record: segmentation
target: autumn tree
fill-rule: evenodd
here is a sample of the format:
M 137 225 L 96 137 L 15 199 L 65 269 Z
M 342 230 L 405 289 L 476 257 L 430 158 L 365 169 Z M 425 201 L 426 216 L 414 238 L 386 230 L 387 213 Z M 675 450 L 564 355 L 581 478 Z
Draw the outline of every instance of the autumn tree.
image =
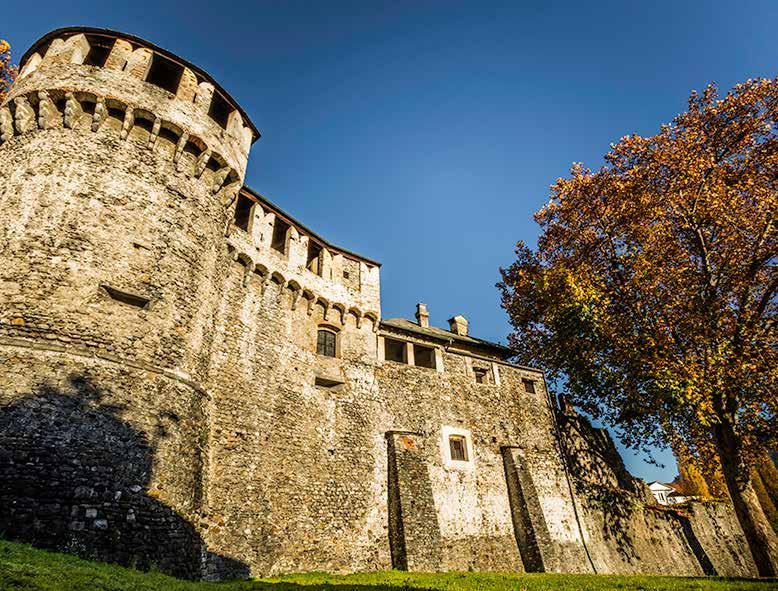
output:
M 4 101 L 7 94 L 11 87 L 16 76 L 17 70 L 11 63 L 10 45 L 5 41 L 0 38 L 0 104 Z
M 534 216 L 543 230 L 536 251 L 518 243 L 515 263 L 502 271 L 501 299 L 514 327 L 510 342 L 525 362 L 541 365 L 577 405 L 615 427 L 626 444 L 636 449 L 661 444 L 691 444 L 700 453 L 717 455 L 728 491 L 761 576 L 774 576 L 778 571 L 778 540 L 761 507 L 750 476 L 756 453 L 773 444 L 778 431 L 777 408 L 778 344 L 776 336 L 778 238 L 775 227 L 778 201 L 778 78 L 741 83 L 722 99 L 712 84 L 702 94 L 692 93 L 687 110 L 651 137 L 624 136 L 605 157 L 605 166 L 594 172 L 577 164 L 552 186 L 550 202 Z

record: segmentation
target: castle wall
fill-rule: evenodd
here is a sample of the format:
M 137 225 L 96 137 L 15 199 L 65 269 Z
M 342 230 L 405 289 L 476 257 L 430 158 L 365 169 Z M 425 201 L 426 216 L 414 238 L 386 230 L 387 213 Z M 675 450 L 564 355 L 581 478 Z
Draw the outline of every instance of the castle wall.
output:
M 383 361 L 380 348 L 384 335 L 370 318 L 362 319 L 329 306 L 330 299 L 348 309 L 373 307 L 368 291 L 323 290 L 290 249 L 286 258 L 259 243 L 248 262 L 244 235 L 231 233 L 229 240 L 238 254 L 222 287 L 209 388 L 214 393 L 210 447 L 207 540 L 214 552 L 244 559 L 256 574 L 311 570 L 343 571 L 385 569 L 392 566 L 431 570 L 522 570 L 522 559 L 516 539 L 504 457 L 510 447 L 521 451 L 526 473 L 531 473 L 532 519 L 544 525 L 544 565 L 547 570 L 587 570 L 558 449 L 555 443 L 551 413 L 540 374 L 445 351 L 443 345 L 417 340 L 435 348 L 442 365 L 436 370 Z M 469 431 L 473 461 L 462 469 L 446 464 L 444 430 L 449 428 Z M 329 358 L 316 354 L 316 331 L 322 324 L 339 330 L 339 357 Z M 499 383 L 475 384 L 473 362 L 497 372 Z M 522 378 L 530 377 L 537 384 L 534 395 L 523 391 Z M 340 383 L 332 388 L 315 384 L 320 376 Z M 329 296 L 296 296 L 311 289 Z M 263 275 L 245 271 L 250 265 L 262 270 Z M 411 335 L 393 335 L 413 343 Z
M 560 416 L 561 436 L 585 534 L 587 548 L 597 571 L 601 573 L 635 574 L 642 573 L 695 576 L 709 575 L 730 576 L 756 576 L 756 570 L 743 534 L 729 502 L 704 503 L 693 501 L 674 507 L 658 506 L 646 485 L 629 474 L 607 430 L 593 428 L 588 420 L 563 400 Z
M 219 578 L 318 570 L 339 572 L 399 568 L 415 570 L 511 570 L 573 572 L 629 572 L 753 574 L 740 530 L 727 506 L 693 505 L 684 514 L 645 506 L 643 491 L 628 475 L 610 439 L 572 412 L 561 415 L 562 438 L 541 372 L 503 362 L 508 351 L 476 339 L 454 338 L 468 327 L 461 316 L 452 332 L 380 321 L 380 265 L 328 243 L 242 184 L 250 143 L 257 133 L 229 98 L 197 68 L 137 39 L 91 30 L 42 41 L 28 57 L 12 93 L 0 109 L 0 489 L 0 531 L 18 539 L 95 558 L 192 577 Z M 391 339 L 402 341 L 406 363 L 386 360 Z M 319 350 L 319 330 L 332 340 L 334 356 Z

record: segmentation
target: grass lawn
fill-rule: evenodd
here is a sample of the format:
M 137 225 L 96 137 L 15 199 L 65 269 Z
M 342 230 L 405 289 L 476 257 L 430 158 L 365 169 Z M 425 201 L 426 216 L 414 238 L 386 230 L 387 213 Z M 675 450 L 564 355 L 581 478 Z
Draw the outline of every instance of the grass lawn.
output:
M 455 573 L 423 573 L 385 572 L 339 576 L 318 573 L 286 576 L 260 580 L 219 583 L 196 583 L 179 580 L 156 573 L 146 573 L 99 563 L 85 561 L 68 555 L 45 552 L 23 545 L 0 540 L 0 590 L 74 591 L 365 591 L 478 590 L 498 591 L 589 590 L 635 590 L 652 591 L 667 590 L 764 591 L 778 589 L 778 580 L 764 581 L 692 578 L 537 574 Z

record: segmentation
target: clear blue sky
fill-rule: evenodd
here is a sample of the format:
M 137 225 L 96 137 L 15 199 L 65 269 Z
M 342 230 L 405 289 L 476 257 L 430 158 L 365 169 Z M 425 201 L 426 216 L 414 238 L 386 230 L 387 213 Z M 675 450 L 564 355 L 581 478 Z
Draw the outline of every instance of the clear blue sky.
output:
M 611 142 L 628 133 L 650 134 L 684 108 L 689 92 L 715 80 L 723 90 L 750 77 L 774 77 L 778 63 L 778 0 L 611 2 L 487 2 L 483 1 L 321 2 L 144 2 L 16 1 L 4 3 L 0 33 L 20 56 L 33 41 L 55 27 L 78 25 L 108 27 L 141 36 L 201 66 L 218 80 L 246 110 L 264 135 L 253 149 L 246 182 L 331 241 L 382 261 L 383 316 L 413 316 L 415 302 L 427 302 L 433 324 L 444 326 L 447 318 L 459 312 L 469 318 L 474 335 L 504 342 L 509 328 L 494 286 L 500 266 L 510 264 L 517 239 L 533 245 L 539 231 L 531 216 L 548 199 L 548 186 L 577 160 L 597 167 Z M 627 463 L 636 474 L 649 479 L 672 479 L 676 471 L 670 456 L 667 468 L 660 471 L 627 454 Z

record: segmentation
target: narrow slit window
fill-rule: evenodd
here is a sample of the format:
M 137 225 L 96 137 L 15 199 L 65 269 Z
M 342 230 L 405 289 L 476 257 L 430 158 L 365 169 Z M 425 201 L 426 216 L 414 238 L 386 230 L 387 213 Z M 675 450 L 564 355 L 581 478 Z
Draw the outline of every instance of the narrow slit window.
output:
M 254 202 L 246 196 L 242 194 L 239 194 L 236 205 L 234 220 L 235 226 L 243 230 L 248 232 L 249 230 L 254 208 Z
M 315 379 L 314 384 L 319 387 L 331 390 L 337 391 L 342 389 L 345 383 L 343 381 L 337 380 L 330 378 L 318 376 Z
M 435 351 L 433 348 L 420 345 L 414 343 L 414 362 L 416 366 L 434 369 L 436 368 L 435 360 Z
M 527 379 L 523 379 L 522 381 L 525 392 L 531 394 L 535 394 L 536 390 L 535 389 L 535 381 L 533 380 Z
M 385 344 L 384 350 L 385 354 L 385 360 L 389 361 L 393 361 L 401 363 L 407 363 L 406 346 L 405 342 L 393 339 L 385 338 L 384 342 Z
M 451 460 L 456 461 L 468 461 L 467 446 L 466 438 L 464 436 L 452 435 L 449 438 L 449 445 Z
M 335 332 L 325 329 L 319 329 L 317 336 L 317 354 L 329 357 L 336 357 L 337 347 L 337 336 Z
M 280 218 L 276 217 L 273 229 L 271 244 L 271 247 L 282 254 L 286 254 L 286 238 L 290 225 Z
M 150 301 L 150 299 L 141 295 L 117 289 L 109 285 L 103 284 L 102 286 L 111 298 L 119 302 L 141 309 L 146 309 Z
M 317 275 L 322 275 L 322 266 L 321 262 L 322 252 L 322 247 L 313 241 L 309 239 L 308 246 L 307 261 L 306 265 L 307 269 Z

